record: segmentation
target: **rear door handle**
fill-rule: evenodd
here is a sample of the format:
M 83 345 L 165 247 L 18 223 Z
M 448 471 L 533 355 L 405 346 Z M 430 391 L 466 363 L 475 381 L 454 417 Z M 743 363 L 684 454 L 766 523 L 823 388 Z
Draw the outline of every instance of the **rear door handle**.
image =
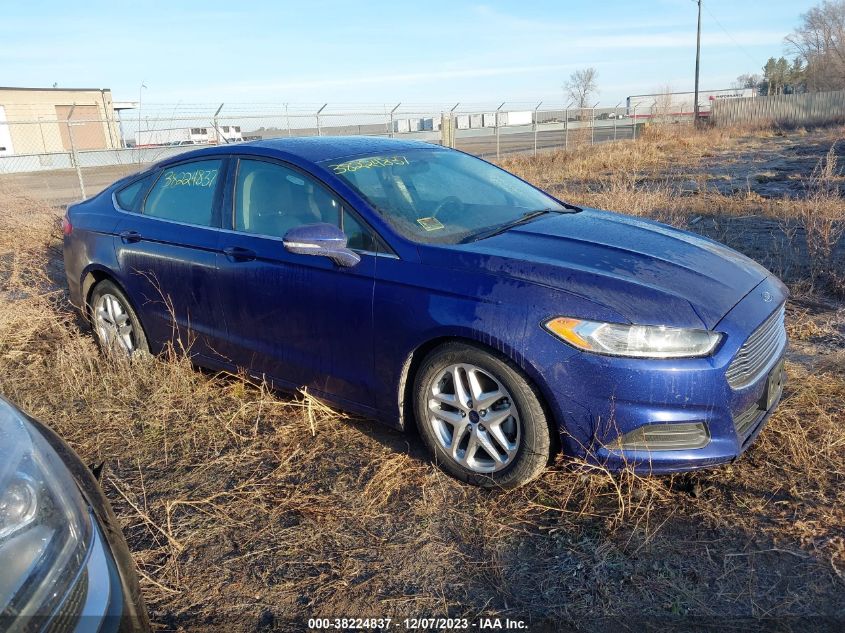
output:
M 139 232 L 132 230 L 130 230 L 119 232 L 119 236 L 124 243 L 134 243 L 138 242 L 143 238 Z
M 230 261 L 235 262 L 244 262 L 256 260 L 256 253 L 250 249 L 239 247 L 228 247 L 223 249 L 223 252 Z

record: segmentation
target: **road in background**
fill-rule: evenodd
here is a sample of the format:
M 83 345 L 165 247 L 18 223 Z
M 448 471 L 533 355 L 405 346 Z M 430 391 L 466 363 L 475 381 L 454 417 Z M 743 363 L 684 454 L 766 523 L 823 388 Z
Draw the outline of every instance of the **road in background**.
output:
M 75 169 L 59 169 L 9 174 L 0 174 L 0 186 L 5 185 L 25 191 L 32 196 L 58 206 L 80 199 L 79 179 Z M 497 137 L 495 128 L 484 128 L 477 130 L 460 130 L 455 140 L 455 148 L 489 159 L 494 159 L 498 155 L 521 153 L 533 153 L 535 146 L 535 134 L 531 127 L 500 128 L 497 152 Z M 558 150 L 573 146 L 577 143 L 599 143 L 633 138 L 633 128 L 629 125 L 614 126 L 607 121 L 593 129 L 579 129 L 572 124 L 568 132 L 562 124 L 552 129 L 538 130 L 536 134 L 536 147 L 538 151 Z M 95 195 L 119 178 L 138 171 L 152 163 L 147 162 L 81 168 L 87 197 Z M 435 143 L 439 141 L 439 133 L 397 135 L 397 138 L 415 138 Z M 186 151 L 199 148 L 196 145 L 178 149 Z

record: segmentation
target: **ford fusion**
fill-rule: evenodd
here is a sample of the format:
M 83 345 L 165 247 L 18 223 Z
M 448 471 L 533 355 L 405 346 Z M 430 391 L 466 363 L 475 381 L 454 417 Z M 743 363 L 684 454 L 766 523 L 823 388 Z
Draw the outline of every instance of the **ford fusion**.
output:
M 29 418 L 0 397 L 0 571 L 0 630 L 18 633 L 44 631 L 55 633 L 71 632 L 148 631 L 149 626 L 132 560 L 116 519 L 92 474 L 66 444 L 48 428 Z
M 309 392 L 343 409 L 405 429 L 415 424 L 437 463 L 459 479 L 484 486 L 518 486 L 537 476 L 557 452 L 614 470 L 628 468 L 643 473 L 670 473 L 734 461 L 758 434 L 781 397 L 786 287 L 761 266 L 719 243 L 654 222 L 564 203 L 493 165 L 464 153 L 419 142 L 357 137 L 270 140 L 208 148 L 179 155 L 114 184 L 90 200 L 69 206 L 64 221 L 66 270 L 72 299 L 91 321 L 102 347 L 129 355 L 181 345 L 201 367 L 247 372 L 285 391 L 307 386 Z

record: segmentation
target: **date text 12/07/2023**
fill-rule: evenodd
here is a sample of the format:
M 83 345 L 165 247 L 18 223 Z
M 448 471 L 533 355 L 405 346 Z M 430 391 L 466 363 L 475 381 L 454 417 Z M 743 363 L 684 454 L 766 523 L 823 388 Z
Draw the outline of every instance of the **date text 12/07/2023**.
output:
M 405 630 L 428 630 L 432 631 L 447 630 L 529 630 L 528 624 L 523 620 L 507 618 L 489 617 L 472 620 L 465 618 L 406 618 L 402 619 L 386 618 L 312 618 L 308 620 L 308 628 L 313 631 L 324 630 L 359 630 L 384 631 L 392 629 Z

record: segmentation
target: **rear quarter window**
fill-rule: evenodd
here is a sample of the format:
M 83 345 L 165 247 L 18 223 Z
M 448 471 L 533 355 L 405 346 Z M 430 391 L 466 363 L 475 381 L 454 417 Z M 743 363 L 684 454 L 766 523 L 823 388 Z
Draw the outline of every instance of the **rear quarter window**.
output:
M 139 210 L 141 202 L 149 186 L 152 179 L 152 175 L 148 175 L 120 189 L 114 194 L 118 205 L 122 210 L 136 212 Z

